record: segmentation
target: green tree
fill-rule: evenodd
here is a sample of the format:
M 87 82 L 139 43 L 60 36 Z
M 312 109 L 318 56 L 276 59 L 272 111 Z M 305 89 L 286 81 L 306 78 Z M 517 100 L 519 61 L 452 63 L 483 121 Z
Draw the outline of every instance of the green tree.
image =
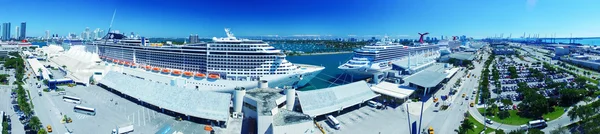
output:
M 571 89 L 561 89 L 560 91 L 559 89 L 560 99 L 559 97 L 561 106 L 570 106 L 582 100 L 585 96 L 586 91 L 585 90 Z
M 524 134 L 527 132 L 524 130 L 514 130 L 508 133 L 509 134 Z
M 550 134 L 568 134 L 570 133 L 568 129 L 569 128 L 563 127 L 557 127 L 557 128 L 551 131 L 550 130 Z
M 40 129 L 40 131 L 39 129 L 37 133 L 40 134 L 48 134 L 48 132 L 44 129 Z
M 526 117 L 533 118 L 538 118 L 540 117 L 544 114 L 549 112 L 552 108 L 549 104 L 547 99 L 543 96 L 539 94 L 535 93 L 527 92 L 523 94 L 525 94 L 524 100 L 519 104 L 520 110 L 519 115 Z
M 501 102 L 504 106 L 512 106 L 513 104 L 512 100 L 508 99 L 502 99 Z
M 544 132 L 543 132 L 539 129 L 529 129 L 527 133 L 528 134 L 544 134 Z
M 504 130 L 500 129 L 496 129 L 498 130 L 495 130 L 495 134 L 505 134 Z
M 498 114 L 498 117 L 501 119 L 505 119 L 509 117 L 510 117 L 510 113 L 506 110 L 502 111 L 501 110 Z
M 465 119 L 461 125 L 459 127 L 458 131 L 459 131 L 458 133 L 462 134 L 466 134 L 469 130 L 473 130 L 474 129 L 473 124 L 474 126 L 474 123 L 467 119 Z
M 36 131 L 40 130 L 41 122 L 37 116 L 33 116 L 33 118 L 32 116 L 29 122 L 29 125 L 32 129 Z

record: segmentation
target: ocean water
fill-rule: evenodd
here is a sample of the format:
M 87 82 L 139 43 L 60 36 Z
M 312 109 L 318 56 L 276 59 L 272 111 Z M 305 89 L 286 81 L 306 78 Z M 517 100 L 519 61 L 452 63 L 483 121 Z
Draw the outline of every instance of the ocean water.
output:
M 309 82 L 309 84 L 297 90 L 307 91 L 305 90 L 311 90 L 336 86 L 342 84 L 348 83 L 352 81 L 350 75 L 343 75 L 343 71 L 337 68 L 340 65 L 344 63 L 354 55 L 351 53 L 344 53 L 342 54 L 335 54 L 317 55 L 295 56 L 287 56 L 287 60 L 293 63 L 304 64 L 317 65 L 326 67 L 325 69 Z
M 31 41 L 32 45 L 36 45 L 40 47 L 47 46 L 47 43 L 45 42 L 32 42 Z
M 317 50 L 324 51 L 330 50 L 334 49 L 325 45 L 309 44 L 269 44 L 272 46 L 276 48 L 277 49 L 291 51 L 295 51 L 312 52 Z
M 591 39 L 585 39 L 577 40 L 573 41 L 576 43 L 580 43 L 584 45 L 589 45 L 591 46 L 596 45 L 600 46 L 600 38 L 595 38 Z M 558 43 L 569 43 L 569 39 L 555 39 L 555 42 Z M 546 42 L 550 42 L 550 40 L 543 40 Z

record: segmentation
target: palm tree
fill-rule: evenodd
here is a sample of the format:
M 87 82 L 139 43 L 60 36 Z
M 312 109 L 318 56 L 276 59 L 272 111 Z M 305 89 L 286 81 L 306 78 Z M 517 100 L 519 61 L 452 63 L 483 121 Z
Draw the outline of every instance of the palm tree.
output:
M 571 121 L 574 121 L 576 118 L 577 120 L 578 114 L 577 115 L 578 108 L 577 104 L 576 106 L 572 106 L 574 107 L 567 113 L 570 118 Z
M 33 116 L 33 118 L 32 116 L 29 122 L 29 126 L 34 130 L 37 131 L 41 128 L 40 125 L 41 127 L 41 122 L 37 116 Z
M 459 128 L 458 133 L 461 134 L 466 134 L 468 130 L 472 130 L 474 129 L 473 125 L 475 124 L 470 121 L 471 120 L 465 119 Z

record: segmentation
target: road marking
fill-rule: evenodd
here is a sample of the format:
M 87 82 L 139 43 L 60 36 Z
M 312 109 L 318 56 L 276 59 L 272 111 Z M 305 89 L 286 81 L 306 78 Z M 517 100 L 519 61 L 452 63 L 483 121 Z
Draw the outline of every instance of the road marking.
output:
M 142 120 L 140 118 L 141 114 L 140 116 L 140 111 L 138 109 L 137 113 L 138 119 L 137 117 L 138 121 L 138 126 L 141 126 L 140 120 Z
M 135 113 L 130 114 L 132 115 L 132 123 L 135 124 L 135 120 L 136 122 L 135 117 Z
M 146 114 L 145 110 L 146 111 L 144 107 L 142 110 L 143 119 L 144 123 L 144 126 L 146 126 L 146 115 L 145 112 Z

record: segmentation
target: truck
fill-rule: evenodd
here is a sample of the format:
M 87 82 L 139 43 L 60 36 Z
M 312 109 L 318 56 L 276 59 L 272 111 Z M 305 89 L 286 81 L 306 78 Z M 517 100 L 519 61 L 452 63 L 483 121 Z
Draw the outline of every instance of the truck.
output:
M 112 134 L 126 134 L 134 131 L 134 127 L 133 124 L 127 124 L 125 125 L 120 125 L 122 126 L 118 127 L 117 128 L 112 130 Z

